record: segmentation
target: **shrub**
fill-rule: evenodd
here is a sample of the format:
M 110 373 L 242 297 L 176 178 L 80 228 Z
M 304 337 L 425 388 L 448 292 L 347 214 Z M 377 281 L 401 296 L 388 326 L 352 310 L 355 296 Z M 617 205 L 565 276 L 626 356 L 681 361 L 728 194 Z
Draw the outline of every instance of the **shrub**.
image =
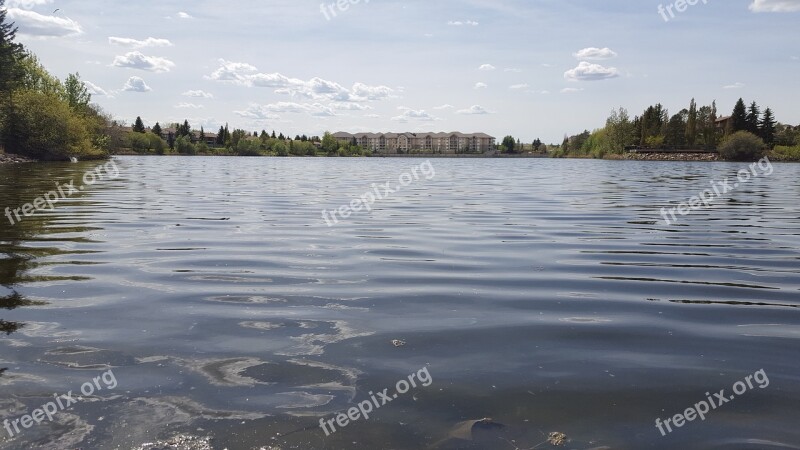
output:
M 196 148 L 191 142 L 189 138 L 185 136 L 181 136 L 176 139 L 175 144 L 175 149 L 179 154 L 188 155 L 196 155 Z
M 134 152 L 142 154 L 148 153 L 151 147 L 151 142 L 149 138 L 145 133 L 132 132 L 128 134 L 126 139 L 128 147 L 130 147 Z M 157 137 L 154 134 L 153 137 Z
M 149 141 L 149 147 L 155 154 L 160 155 L 164 155 L 167 148 L 167 144 L 161 137 L 156 135 L 152 133 L 147 133 Z M 139 134 L 138 132 L 133 134 Z
M 8 116 L 6 126 L 7 139 L 6 150 L 15 153 L 37 159 L 52 160 L 65 160 L 72 156 L 80 156 L 96 153 L 96 149 L 93 148 L 86 120 L 73 112 L 67 104 L 58 98 L 48 94 L 22 90 L 15 95 L 15 107 Z
M 241 139 L 238 143 L 236 147 L 236 151 L 239 156 L 261 156 L 261 145 L 259 140 Z
M 754 161 L 759 159 L 764 155 L 765 145 L 762 139 L 752 133 L 745 131 L 740 131 L 731 135 L 724 139 L 718 150 L 723 159 L 737 161 Z
M 773 161 L 800 161 L 800 145 L 789 147 L 791 146 L 776 146 L 769 154 L 769 159 Z

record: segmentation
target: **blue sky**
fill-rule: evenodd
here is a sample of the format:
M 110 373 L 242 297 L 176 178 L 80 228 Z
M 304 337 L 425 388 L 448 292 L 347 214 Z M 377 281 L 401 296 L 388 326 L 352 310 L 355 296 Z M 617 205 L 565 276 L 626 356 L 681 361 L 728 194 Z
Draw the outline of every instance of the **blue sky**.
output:
M 800 30 L 800 0 L 699 0 L 681 11 L 665 0 L 351 0 L 344 12 L 328 0 L 322 5 L 319 0 L 261 0 L 132 2 L 115 0 L 7 0 L 10 16 L 20 26 L 20 40 L 37 53 L 47 69 L 61 77 L 77 70 L 95 91 L 93 100 L 114 116 L 129 123 L 138 115 L 149 125 L 189 119 L 193 126 L 216 130 L 227 121 L 233 127 L 297 134 L 320 134 L 326 131 L 483 131 L 499 137 L 510 134 L 529 142 L 538 137 L 547 142 L 560 142 L 563 136 L 602 126 L 611 108 L 625 106 L 633 116 L 650 104 L 661 102 L 673 113 L 687 106 L 693 96 L 701 105 L 716 100 L 721 113 L 727 114 L 739 96 L 773 108 L 780 122 L 800 124 Z

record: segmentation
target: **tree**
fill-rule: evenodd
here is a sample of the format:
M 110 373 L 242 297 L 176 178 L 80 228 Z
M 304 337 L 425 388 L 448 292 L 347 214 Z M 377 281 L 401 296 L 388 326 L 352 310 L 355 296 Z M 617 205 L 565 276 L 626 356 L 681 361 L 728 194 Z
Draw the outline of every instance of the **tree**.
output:
M 664 138 L 664 143 L 668 146 L 674 148 L 679 148 L 686 145 L 687 123 L 688 111 L 684 109 L 679 113 L 671 117 L 670 121 L 668 122 L 666 132 Z
M 515 151 L 516 143 L 515 139 L 511 136 L 506 136 L 502 141 L 501 147 L 505 148 L 506 153 L 514 153 Z
M 273 129 L 271 136 L 272 139 L 276 139 L 277 138 L 276 135 L 275 131 Z
M 205 135 L 204 128 L 201 124 L 201 128 L 199 136 L 199 141 L 204 143 L 205 141 Z
M 532 144 L 532 146 L 535 152 L 538 152 L 542 145 L 542 143 L 540 139 L 538 137 Z
M 756 102 L 754 100 L 749 108 L 746 116 L 747 128 L 746 130 L 752 134 L 757 135 L 759 134 L 759 125 L 761 113 L 759 108 Z
M 178 126 L 177 128 L 177 132 L 176 132 L 178 137 L 191 137 L 191 127 L 187 120 L 185 120 L 183 124 Z
M 775 140 L 776 126 L 776 122 L 774 118 L 772 110 L 770 108 L 766 108 L 764 112 L 763 117 L 759 124 L 759 135 L 763 140 L 767 146 L 771 148 L 774 144 Z
M 69 74 L 64 84 L 66 98 L 67 102 L 72 109 L 80 112 L 85 110 L 91 101 L 91 96 L 84 82 L 81 81 L 79 72 L 74 74 Z
M 735 133 L 739 131 L 745 131 L 748 129 L 747 112 L 746 107 L 742 98 L 740 98 L 737 102 L 734 108 L 730 121 L 731 126 L 730 132 Z
M 724 140 L 719 149 L 720 155 L 725 159 L 739 161 L 755 161 L 763 156 L 765 146 L 763 140 L 757 136 L 746 131 L 739 131 L 729 136 Z
M 225 145 L 225 127 L 221 126 L 217 134 L 216 141 L 216 145 L 221 146 Z
M 154 135 L 161 137 L 162 131 L 163 131 L 159 123 L 157 121 L 156 123 L 151 130 Z
M 282 134 L 284 133 L 280 133 L 280 135 L 278 137 L 279 140 L 284 141 L 286 140 L 285 136 Z
M 611 150 L 617 152 L 622 152 L 625 147 L 636 143 L 635 126 L 630 120 L 628 112 L 625 108 L 620 107 L 619 110 L 612 110 L 611 114 L 606 122 L 607 138 L 612 148 Z
M 339 147 L 339 143 L 335 138 L 330 132 L 325 132 L 322 141 L 322 150 L 328 154 L 328 156 L 335 156 L 338 151 Z
M 132 131 L 138 133 L 145 133 L 146 129 L 141 117 L 137 116 L 134 126 L 132 127 Z
M 19 80 L 21 75 L 18 69 L 18 63 L 25 57 L 24 48 L 21 44 L 15 42 L 17 29 L 12 22 L 6 22 L 7 9 L 5 7 L 5 0 L 0 0 L 0 67 L 2 67 L 2 71 L 0 71 L 0 92 L 7 92 L 9 97 L 14 86 Z
M 690 107 L 688 113 L 686 128 L 686 140 L 689 146 L 694 146 L 697 140 L 698 131 L 698 127 L 697 123 L 698 115 L 697 107 L 695 99 L 693 98 L 690 103 Z

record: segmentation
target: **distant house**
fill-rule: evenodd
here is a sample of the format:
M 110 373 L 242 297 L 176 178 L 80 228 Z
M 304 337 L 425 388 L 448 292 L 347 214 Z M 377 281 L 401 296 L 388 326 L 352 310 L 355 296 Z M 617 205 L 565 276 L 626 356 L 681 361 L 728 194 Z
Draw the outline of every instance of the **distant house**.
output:
M 717 128 L 723 130 L 727 130 L 732 118 L 731 116 L 725 116 L 718 118 L 715 123 Z
M 484 133 L 477 133 L 467 134 L 458 132 L 442 133 L 360 133 L 354 134 L 343 132 L 337 132 L 332 136 L 342 143 L 350 144 L 354 143 L 365 149 L 378 153 L 396 153 L 400 152 L 407 153 L 413 150 L 435 153 L 483 153 L 494 149 L 496 144 L 496 138 Z

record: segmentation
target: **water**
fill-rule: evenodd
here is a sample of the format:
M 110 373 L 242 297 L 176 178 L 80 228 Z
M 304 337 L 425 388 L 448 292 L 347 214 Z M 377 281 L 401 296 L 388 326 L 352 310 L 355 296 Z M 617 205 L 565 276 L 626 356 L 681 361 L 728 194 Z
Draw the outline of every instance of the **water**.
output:
M 124 157 L 115 160 L 121 176 L 99 183 L 12 227 L 4 216 L 0 225 L 0 404 L 1 418 L 17 419 L 53 399 L 111 370 L 117 386 L 95 382 L 102 390 L 11 438 L 0 428 L 1 448 L 384 449 L 447 448 L 527 449 L 544 442 L 550 432 L 565 432 L 573 449 L 707 449 L 800 448 L 799 375 L 800 165 L 775 165 L 773 174 L 756 177 L 707 209 L 697 210 L 669 227 L 661 219 L 659 208 L 674 206 L 743 168 L 741 164 L 551 160 L 430 160 L 436 176 L 422 176 L 400 192 L 328 228 L 320 211 L 332 210 L 425 162 L 412 159 L 279 159 Z M 19 207 L 52 189 L 55 181 L 78 180 L 98 163 L 0 166 L 0 207 Z M 770 382 L 763 390 L 757 383 L 737 398 L 663 437 L 654 425 L 724 389 L 762 369 Z M 360 419 L 326 437 L 318 423 L 359 403 L 425 368 L 431 379 Z M 475 427 L 472 441 L 458 440 L 457 423 L 484 418 L 506 427 Z

